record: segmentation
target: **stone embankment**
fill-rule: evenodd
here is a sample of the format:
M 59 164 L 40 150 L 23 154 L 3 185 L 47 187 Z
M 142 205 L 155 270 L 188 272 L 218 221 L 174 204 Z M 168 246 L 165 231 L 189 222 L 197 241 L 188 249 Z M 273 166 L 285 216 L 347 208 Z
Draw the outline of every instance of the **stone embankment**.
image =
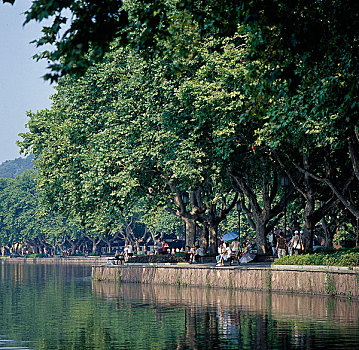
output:
M 117 266 L 99 265 L 92 267 L 92 278 L 96 281 L 116 281 L 162 285 L 197 286 L 215 288 L 223 288 L 241 290 L 254 290 L 322 295 L 331 295 L 359 299 L 359 268 L 355 268 L 308 266 L 277 266 L 249 264 L 245 266 L 227 267 L 218 267 L 207 265 L 190 265 L 186 264 L 168 265 L 125 264 Z
M 99 257 L 91 256 L 87 257 L 81 256 L 83 257 L 76 257 L 71 256 L 67 257 L 58 257 L 36 258 L 14 257 L 15 258 L 5 257 L 0 257 L 0 261 L 10 263 L 33 264 L 84 264 L 89 265 L 100 264 L 104 264 L 108 261 L 108 257 Z

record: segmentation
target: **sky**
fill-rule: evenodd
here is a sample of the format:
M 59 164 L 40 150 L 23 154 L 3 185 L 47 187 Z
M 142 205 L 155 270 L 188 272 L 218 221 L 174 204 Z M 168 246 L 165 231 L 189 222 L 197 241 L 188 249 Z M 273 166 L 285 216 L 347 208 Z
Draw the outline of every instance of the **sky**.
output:
M 0 163 L 20 157 L 19 149 L 15 142 L 19 139 L 18 134 L 26 131 L 25 125 L 28 121 L 26 111 L 36 111 L 50 107 L 51 103 L 50 97 L 54 92 L 53 86 L 48 82 L 44 81 L 42 77 L 46 72 L 46 62 L 38 62 L 31 57 L 37 52 L 34 44 L 30 44 L 31 41 L 39 37 L 41 33 L 41 25 L 38 23 L 31 23 L 23 27 L 25 17 L 23 13 L 31 6 L 31 0 L 16 0 L 14 5 L 4 4 L 0 0 Z

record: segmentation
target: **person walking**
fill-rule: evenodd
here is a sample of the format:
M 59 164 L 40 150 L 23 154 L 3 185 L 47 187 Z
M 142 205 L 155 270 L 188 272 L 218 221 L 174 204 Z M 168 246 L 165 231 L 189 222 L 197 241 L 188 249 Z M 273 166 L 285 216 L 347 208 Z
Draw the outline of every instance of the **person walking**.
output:
M 290 242 L 290 249 L 292 249 L 293 253 L 296 255 L 300 254 L 301 251 L 303 247 L 303 245 L 300 235 L 299 237 L 299 232 L 296 230 L 293 237 L 292 238 Z
M 269 241 L 272 251 L 272 255 L 275 256 L 277 255 L 277 251 L 276 249 L 277 243 L 277 239 L 276 235 L 273 230 L 269 236 Z
M 281 231 L 279 231 L 279 236 L 277 240 L 277 244 L 276 248 L 278 253 L 278 258 L 279 258 L 286 255 L 287 242 L 285 238 L 283 236 L 283 232 Z
M 132 257 L 134 252 L 132 242 L 129 242 L 128 246 L 127 247 L 127 255 L 128 257 Z

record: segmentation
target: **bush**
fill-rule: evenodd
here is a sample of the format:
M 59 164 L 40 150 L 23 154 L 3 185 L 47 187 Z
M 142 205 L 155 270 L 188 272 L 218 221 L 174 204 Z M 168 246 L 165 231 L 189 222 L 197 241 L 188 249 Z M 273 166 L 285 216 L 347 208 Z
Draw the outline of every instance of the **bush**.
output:
M 351 252 L 352 253 L 343 254 L 340 259 L 340 262 L 341 266 L 359 266 L 359 253 Z
M 33 253 L 29 254 L 27 254 L 26 253 L 25 258 L 42 258 L 47 257 L 43 254 L 38 254 Z
M 353 248 L 349 249 L 343 248 L 345 249 L 333 250 L 325 250 L 318 252 L 308 254 L 288 256 L 281 257 L 274 262 L 275 265 L 313 265 L 336 266 L 346 266 L 348 267 L 359 266 L 359 248 Z
M 186 261 L 184 256 L 176 255 L 141 255 L 139 256 L 135 256 L 131 257 L 128 261 L 128 263 L 175 263 L 182 262 Z

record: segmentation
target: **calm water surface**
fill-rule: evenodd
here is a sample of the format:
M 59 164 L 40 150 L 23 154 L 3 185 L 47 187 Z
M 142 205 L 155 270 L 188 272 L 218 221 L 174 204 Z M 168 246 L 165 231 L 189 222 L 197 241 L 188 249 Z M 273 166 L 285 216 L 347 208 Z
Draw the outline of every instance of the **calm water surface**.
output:
M 90 280 L 91 267 L 77 266 L 29 265 L 0 263 L 0 349 L 189 349 L 359 349 L 359 302 L 320 297 L 287 295 L 191 288 L 181 288 L 166 286 L 150 286 L 97 282 Z

